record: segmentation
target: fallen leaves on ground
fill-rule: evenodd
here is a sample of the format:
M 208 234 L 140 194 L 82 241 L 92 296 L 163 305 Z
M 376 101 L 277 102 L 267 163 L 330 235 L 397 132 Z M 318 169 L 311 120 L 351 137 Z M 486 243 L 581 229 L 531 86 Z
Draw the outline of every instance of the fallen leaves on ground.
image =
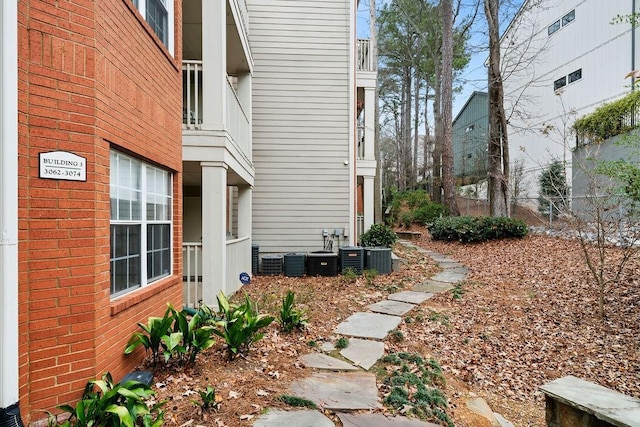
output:
M 540 236 L 470 245 L 434 242 L 424 233 L 415 244 L 450 256 L 471 269 L 458 300 L 451 291 L 437 295 L 409 313 L 399 327 L 404 338 L 400 340 L 389 337 L 385 342 L 387 352 L 416 351 L 439 360 L 447 378 L 446 392 L 456 426 L 480 426 L 484 422 L 465 409 L 466 398 L 478 396 L 485 398 L 493 409 L 518 426 L 544 426 L 544 403 L 538 387 L 552 380 L 567 375 L 573 375 L 640 398 L 640 338 L 637 333 L 640 323 L 640 290 L 638 283 L 639 261 L 631 264 L 621 283 L 607 295 L 605 322 L 598 318 L 596 292 L 576 242 Z M 275 321 L 249 353 L 227 362 L 221 341 L 199 356 L 195 365 L 180 371 L 164 368 L 155 371 L 157 400 L 166 400 L 166 424 L 172 426 L 189 425 L 250 426 L 265 408 L 291 409 L 278 400 L 293 381 L 309 374 L 297 361 L 325 342 L 335 342 L 334 329 L 344 319 L 393 293 L 423 282 L 439 270 L 437 264 L 414 249 L 398 246 L 396 252 L 407 261 L 400 272 L 376 277 L 370 286 L 362 276 L 352 283 L 340 277 L 307 277 L 257 276 L 235 296 L 242 297 L 244 292 L 257 301 L 260 312 L 277 316 L 284 296 L 289 289 L 296 292 L 296 307 L 307 310 L 310 325 L 304 330 L 284 334 Z M 194 404 L 194 392 L 203 390 L 211 385 L 222 398 L 218 412 L 200 411 Z M 339 419 L 333 414 L 327 414 L 339 425 Z

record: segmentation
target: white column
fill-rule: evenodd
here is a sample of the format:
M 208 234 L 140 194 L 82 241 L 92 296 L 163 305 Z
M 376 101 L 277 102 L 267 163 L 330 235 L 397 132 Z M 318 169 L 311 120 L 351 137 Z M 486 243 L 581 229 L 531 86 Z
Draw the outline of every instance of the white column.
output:
M 375 88 L 370 88 L 368 87 L 364 89 L 364 127 L 365 125 L 364 134 L 364 159 L 369 160 L 374 160 L 375 158 L 374 148 L 375 132 Z
M 17 114 L 18 110 L 17 99 L 17 44 L 17 1 L 2 1 L 0 5 L 0 408 L 5 409 L 19 402 L 18 304 L 18 193 Z
M 203 302 L 208 305 L 217 307 L 216 297 L 219 291 L 224 289 L 226 278 L 226 244 L 227 166 L 219 162 L 201 162 L 202 172 L 202 242 Z
M 252 186 L 242 186 L 238 188 L 238 238 L 240 238 L 252 235 Z
M 363 200 L 364 222 L 363 226 L 365 233 L 374 223 L 374 177 L 365 176 L 363 179 Z
M 202 101 L 203 109 L 202 114 L 203 120 L 202 129 L 223 129 L 226 121 L 226 7 L 226 1 L 218 1 L 202 0 L 202 50 L 203 72 L 203 88 Z

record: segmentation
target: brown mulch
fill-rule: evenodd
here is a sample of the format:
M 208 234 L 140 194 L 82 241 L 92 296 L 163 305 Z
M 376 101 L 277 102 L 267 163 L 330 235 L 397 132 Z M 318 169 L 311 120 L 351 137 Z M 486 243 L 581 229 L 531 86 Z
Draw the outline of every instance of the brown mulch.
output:
M 418 352 L 439 359 L 447 378 L 446 394 L 450 402 L 450 413 L 457 426 L 484 426 L 487 422 L 466 410 L 465 402 L 469 397 L 480 396 L 516 426 L 544 426 L 544 403 L 538 388 L 547 382 L 566 375 L 573 375 L 640 398 L 640 289 L 638 285 L 639 261 L 631 264 L 621 283 L 607 295 L 605 321 L 600 320 L 597 313 L 596 291 L 589 277 L 576 242 L 541 236 L 471 245 L 433 242 L 423 229 L 423 235 L 416 244 L 448 255 L 469 267 L 470 273 L 456 299 L 452 291 L 435 296 L 408 314 L 399 328 L 404 338 L 400 341 L 389 337 L 385 342 L 387 352 L 402 351 Z M 251 352 L 228 362 L 220 338 L 213 348 L 198 357 L 195 366 L 183 369 L 167 368 L 155 370 L 156 399 L 165 400 L 166 425 L 249 426 L 268 407 L 288 408 L 276 398 L 285 393 L 292 381 L 309 375 L 298 361 L 302 355 L 316 350 L 310 344 L 336 341 L 331 331 L 345 318 L 392 293 L 422 282 L 439 270 L 436 264 L 416 251 L 398 246 L 395 251 L 407 261 L 400 272 L 376 277 L 370 286 L 362 276 L 352 283 L 340 277 L 311 277 L 297 278 L 257 276 L 244 289 L 258 304 L 260 311 L 277 316 L 282 298 L 290 288 L 296 292 L 296 301 L 308 312 L 309 324 L 306 330 L 287 334 L 280 331 L 276 322 L 269 327 L 264 338 L 255 344 Z M 221 405 L 217 412 L 204 412 L 192 402 L 200 400 L 196 391 L 215 386 Z M 336 414 L 327 414 L 339 424 Z

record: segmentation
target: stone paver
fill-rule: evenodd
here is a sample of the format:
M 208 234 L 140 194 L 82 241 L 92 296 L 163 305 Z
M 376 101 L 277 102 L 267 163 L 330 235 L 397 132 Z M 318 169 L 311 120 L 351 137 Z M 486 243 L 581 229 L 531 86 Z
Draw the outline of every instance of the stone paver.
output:
M 321 346 L 321 350 L 324 352 L 330 352 L 336 349 L 335 344 L 331 342 L 323 342 Z
M 412 291 L 402 291 L 394 294 L 388 295 L 387 299 L 391 300 L 414 304 L 420 304 L 426 300 L 432 297 L 434 295 L 431 293 L 420 292 Z
M 397 316 L 401 316 L 405 314 L 415 307 L 415 305 L 399 301 L 389 300 L 384 300 L 377 303 L 373 304 L 368 307 L 370 311 L 386 314 Z
M 254 422 L 253 427 L 272 427 L 293 426 L 316 427 L 334 427 L 335 425 L 331 420 L 318 411 L 312 410 L 295 410 L 289 411 L 274 409 L 269 409 L 266 413 L 262 415 Z
M 431 278 L 431 280 L 439 282 L 450 283 L 454 284 L 461 281 L 466 279 L 466 274 L 455 273 L 448 270 L 445 270 L 438 273 Z
M 336 371 L 350 371 L 357 370 L 358 368 L 350 364 L 343 361 L 327 355 L 319 353 L 312 353 L 305 355 L 301 358 L 301 362 L 307 367 L 311 368 Z
M 465 267 L 461 264 L 457 262 L 453 261 L 445 261 L 443 262 L 438 262 L 438 266 L 444 269 L 451 269 L 458 268 L 462 268 Z
M 349 340 L 349 346 L 339 352 L 341 355 L 350 360 L 356 365 L 361 367 L 366 370 L 369 370 L 384 354 L 384 343 L 379 341 L 366 340 L 355 338 Z
M 501 427 L 514 427 L 514 425 L 503 417 L 501 414 L 494 412 L 494 415 Z
M 390 417 L 380 414 L 353 414 L 337 413 L 338 416 L 344 427 L 416 427 L 440 427 L 439 425 L 405 417 Z
M 413 290 L 415 291 L 429 293 L 438 293 L 447 291 L 454 288 L 453 284 L 440 282 L 427 281 L 427 282 L 413 286 Z
M 318 372 L 305 379 L 293 382 L 289 391 L 292 395 L 305 398 L 312 401 L 322 408 L 335 411 L 347 411 L 364 410 L 376 408 L 379 404 L 378 392 L 375 375 L 362 372 L 335 373 L 331 372 Z
M 571 376 L 566 376 L 548 383 L 540 388 L 545 394 L 565 404 L 585 410 L 589 413 L 598 413 L 598 418 L 606 421 L 615 426 L 631 426 L 636 427 L 640 426 L 640 399 L 631 397 L 590 382 Z
M 364 313 L 360 312 L 354 314 L 338 325 L 334 331 L 336 333 L 351 336 L 363 338 L 383 339 L 387 336 L 388 332 L 396 328 L 401 321 L 401 317 L 375 313 Z
M 497 427 L 501 427 L 498 421 L 495 417 L 493 412 L 485 400 L 479 397 L 477 398 L 467 400 L 466 404 L 469 409 L 473 412 L 483 417 L 488 420 L 491 425 Z

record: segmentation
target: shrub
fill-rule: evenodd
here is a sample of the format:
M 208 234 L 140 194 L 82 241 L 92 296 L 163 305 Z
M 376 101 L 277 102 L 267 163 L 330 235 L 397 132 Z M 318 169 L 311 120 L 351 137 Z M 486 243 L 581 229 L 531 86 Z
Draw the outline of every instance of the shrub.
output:
M 411 225 L 413 221 L 413 215 L 409 212 L 401 212 L 399 220 L 401 225 L 405 228 L 409 228 Z
M 523 221 L 502 217 L 464 217 L 443 217 L 433 222 L 428 228 L 433 240 L 458 241 L 465 243 L 478 242 L 495 239 L 510 238 L 521 238 L 527 235 L 528 231 L 528 227 Z
M 127 344 L 124 353 L 129 354 L 133 352 L 139 345 L 143 345 L 146 351 L 151 351 L 153 358 L 154 365 L 160 360 L 161 347 L 163 342 L 163 338 L 171 334 L 171 326 L 175 318 L 172 315 L 172 309 L 169 307 L 162 318 L 158 317 L 149 317 L 147 324 L 138 323 L 138 326 L 144 331 L 134 333 Z
M 389 226 L 382 224 L 373 224 L 370 229 L 361 236 L 361 245 L 369 247 L 375 246 L 382 247 L 391 247 L 396 242 L 398 238 L 395 232 Z
M 448 215 L 448 211 L 444 205 L 437 203 L 432 203 L 430 202 L 414 210 L 412 213 L 413 222 L 423 225 L 427 225 L 430 224 L 437 219 L 444 216 Z

